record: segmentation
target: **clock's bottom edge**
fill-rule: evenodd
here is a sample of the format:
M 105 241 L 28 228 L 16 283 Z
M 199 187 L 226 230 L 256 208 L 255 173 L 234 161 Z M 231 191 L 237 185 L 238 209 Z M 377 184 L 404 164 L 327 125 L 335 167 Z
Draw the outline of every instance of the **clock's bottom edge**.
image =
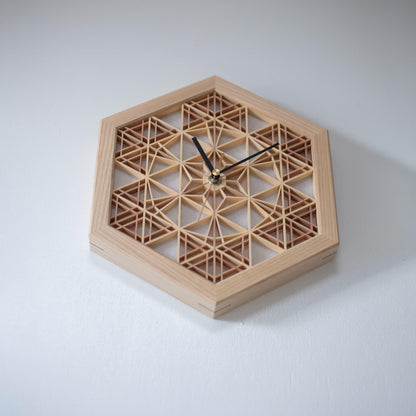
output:
M 177 285 L 174 281 L 154 272 L 153 270 L 144 270 L 143 266 L 139 267 L 142 272 L 138 273 L 137 265 L 126 256 L 120 253 L 115 254 L 108 248 L 99 242 L 90 240 L 90 250 L 140 278 L 166 292 L 172 296 L 202 313 L 211 318 L 217 318 L 246 303 L 298 277 L 303 274 L 320 266 L 332 260 L 336 253 L 337 246 L 329 248 L 293 266 L 249 287 L 243 289 L 237 292 L 217 303 L 208 301 L 190 289 L 187 289 Z
M 304 274 L 317 268 L 333 260 L 336 254 L 336 248 L 331 248 L 323 252 L 317 254 L 287 269 L 265 279 L 228 297 L 216 305 L 216 310 L 214 314 L 214 318 L 217 318 L 224 314 L 253 300 L 297 278 L 301 278 Z

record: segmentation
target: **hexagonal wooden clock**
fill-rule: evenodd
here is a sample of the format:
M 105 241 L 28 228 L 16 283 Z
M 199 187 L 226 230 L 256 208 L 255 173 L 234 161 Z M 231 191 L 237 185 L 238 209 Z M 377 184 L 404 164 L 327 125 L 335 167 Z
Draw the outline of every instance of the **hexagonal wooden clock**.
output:
M 101 123 L 90 237 L 91 249 L 102 256 L 172 295 L 210 317 L 216 317 L 332 259 L 339 244 L 328 135 L 326 130 L 218 77 L 212 77 L 106 118 Z

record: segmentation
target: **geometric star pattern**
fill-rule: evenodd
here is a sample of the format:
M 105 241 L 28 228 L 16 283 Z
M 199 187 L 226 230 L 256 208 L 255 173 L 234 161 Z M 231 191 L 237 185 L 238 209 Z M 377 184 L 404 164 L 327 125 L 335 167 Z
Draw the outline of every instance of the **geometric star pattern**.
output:
M 318 235 L 316 203 L 313 193 L 300 185 L 314 180 L 310 138 L 298 134 L 276 120 L 272 120 L 216 92 L 212 92 L 183 103 L 178 108 L 155 114 L 117 129 L 116 149 L 114 155 L 114 170 L 129 174 L 127 183 L 112 190 L 110 224 L 135 240 L 167 256 L 211 282 L 218 283 L 239 273 L 266 259 L 279 254 Z M 193 135 L 197 137 L 214 167 L 222 168 L 236 162 L 277 142 L 278 146 L 243 164 L 230 169 L 217 186 L 208 182 L 209 173 L 192 140 Z

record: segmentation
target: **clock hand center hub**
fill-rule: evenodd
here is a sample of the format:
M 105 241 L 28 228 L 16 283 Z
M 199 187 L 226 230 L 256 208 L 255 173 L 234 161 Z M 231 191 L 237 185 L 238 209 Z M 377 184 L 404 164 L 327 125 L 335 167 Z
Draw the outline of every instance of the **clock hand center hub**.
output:
M 220 181 L 220 177 L 221 173 L 219 169 L 213 169 L 210 176 L 209 181 L 213 184 L 218 184 Z

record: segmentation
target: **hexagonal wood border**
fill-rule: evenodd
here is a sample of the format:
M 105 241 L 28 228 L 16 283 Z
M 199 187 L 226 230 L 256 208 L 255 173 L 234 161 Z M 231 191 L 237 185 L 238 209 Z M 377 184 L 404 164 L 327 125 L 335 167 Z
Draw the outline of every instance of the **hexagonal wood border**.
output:
M 216 76 L 214 76 L 108 117 L 101 121 L 90 232 L 90 244 L 91 250 L 172 295 L 210 317 L 215 318 L 248 301 L 332 259 L 336 252 L 339 242 L 334 191 L 328 134 L 326 130 L 278 106 Z M 317 219 L 319 235 L 282 253 L 239 273 L 235 276 L 215 284 L 205 280 L 195 273 L 152 249 L 145 246 L 113 228 L 109 224 L 113 175 L 113 161 L 117 128 L 157 112 L 162 112 L 191 99 L 215 91 L 275 119 L 302 135 L 312 138 L 312 154 L 314 170 L 313 181 L 317 207 Z

